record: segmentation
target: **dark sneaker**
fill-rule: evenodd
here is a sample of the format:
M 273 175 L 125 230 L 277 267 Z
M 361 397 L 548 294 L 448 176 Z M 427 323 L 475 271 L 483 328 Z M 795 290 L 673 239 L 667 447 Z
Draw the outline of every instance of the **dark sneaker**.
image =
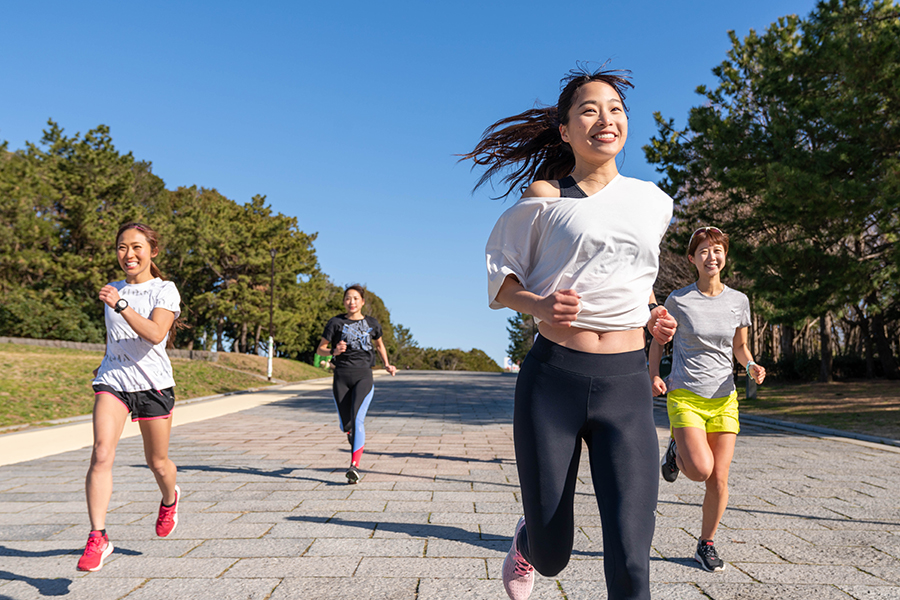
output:
M 698 544 L 694 559 L 699 562 L 703 569 L 710 572 L 720 571 L 724 570 L 725 566 L 724 560 L 720 559 L 715 548 L 713 540 L 703 540 L 701 539 Z
M 103 561 L 113 552 L 114 548 L 107 535 L 99 533 L 101 531 L 91 531 L 85 549 L 77 565 L 77 569 L 81 571 L 97 571 L 101 569 L 103 565 Z
M 164 507 L 161 501 L 156 525 L 156 534 L 160 537 L 167 537 L 176 528 L 178 521 L 178 506 L 180 499 L 180 489 L 176 484 L 175 489 L 176 498 L 174 504 L 170 507 Z
M 662 477 L 668 482 L 673 482 L 676 480 L 679 473 L 679 469 L 676 462 L 676 443 L 674 438 L 670 438 L 668 446 L 661 463 L 661 469 Z
M 524 517 L 521 517 L 517 524 L 510 549 L 502 566 L 502 577 L 505 590 L 511 600 L 527 600 L 532 591 L 534 583 L 534 567 L 526 561 L 517 548 L 518 535 L 525 523 Z
M 346 477 L 348 481 L 348 484 L 356 484 L 360 479 L 361 475 L 358 469 L 355 465 L 351 465 L 348 469 L 346 473 Z

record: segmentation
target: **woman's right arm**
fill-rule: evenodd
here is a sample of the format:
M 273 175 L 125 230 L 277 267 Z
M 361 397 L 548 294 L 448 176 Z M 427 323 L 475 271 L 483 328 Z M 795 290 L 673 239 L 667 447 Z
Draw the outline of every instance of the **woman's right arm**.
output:
M 518 312 L 531 315 L 553 326 L 571 326 L 575 321 L 580 308 L 580 296 L 573 290 L 569 289 L 556 291 L 546 297 L 542 297 L 526 290 L 514 275 L 507 275 L 495 299 L 501 304 Z
M 330 356 L 335 357 L 345 351 L 346 351 L 347 345 L 344 341 L 339 342 L 335 348 L 329 349 L 330 341 L 324 337 L 320 339 L 320 344 L 315 352 L 321 356 Z

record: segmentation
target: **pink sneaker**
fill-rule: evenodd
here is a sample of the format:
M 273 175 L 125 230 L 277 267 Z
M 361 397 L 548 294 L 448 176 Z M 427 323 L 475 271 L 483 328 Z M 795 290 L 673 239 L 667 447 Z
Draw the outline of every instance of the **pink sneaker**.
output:
M 91 531 L 85 549 L 77 565 L 77 569 L 81 571 L 97 571 L 101 569 L 103 565 L 103 561 L 113 552 L 114 548 L 106 534 L 101 535 L 100 531 Z
M 176 528 L 178 521 L 178 516 L 177 511 L 180 498 L 180 488 L 176 485 L 175 490 L 176 498 L 174 504 L 170 507 L 166 507 L 161 504 L 159 510 L 158 518 L 156 524 L 156 534 L 160 537 L 167 537 Z
M 517 548 L 518 534 L 525 524 L 525 520 L 523 516 L 517 524 L 510 549 L 504 561 L 502 569 L 502 578 L 506 592 L 511 600 L 527 600 L 532 591 L 534 583 L 534 568 L 523 557 Z

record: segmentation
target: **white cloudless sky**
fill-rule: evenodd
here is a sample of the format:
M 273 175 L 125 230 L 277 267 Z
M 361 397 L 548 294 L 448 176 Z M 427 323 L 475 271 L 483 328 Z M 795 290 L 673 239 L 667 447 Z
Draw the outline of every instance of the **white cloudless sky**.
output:
M 760 32 L 785 14 L 807 15 L 816 5 L 812 0 L 759 0 L 752 2 L 633 0 L 629 2 L 471 2 L 231 2 L 33 2 L 4 2 L 0 25 L 0 137 L 14 150 L 39 140 L 49 118 L 71 135 L 106 123 L 118 149 L 150 162 L 169 189 L 193 185 L 215 189 L 241 204 L 262 193 L 276 211 L 297 217 L 302 230 L 319 233 L 315 245 L 321 267 L 337 285 L 361 282 L 384 299 L 394 322 L 409 327 L 420 346 L 484 350 L 500 363 L 508 344 L 506 322 L 512 311 L 488 309 L 483 247 L 497 217 L 515 200 L 492 201 L 490 188 L 470 193 L 478 176 L 454 156 L 471 149 L 489 124 L 542 103 L 556 103 L 560 78 L 580 60 L 631 70 L 636 88 L 628 93 L 629 137 L 619 170 L 625 175 L 658 182 L 660 175 L 645 161 L 642 148 L 655 133 L 655 110 L 683 125 L 689 108 L 702 100 L 693 92 L 699 84 L 716 85 L 711 69 L 727 57 L 730 29 L 742 39 L 752 28 Z

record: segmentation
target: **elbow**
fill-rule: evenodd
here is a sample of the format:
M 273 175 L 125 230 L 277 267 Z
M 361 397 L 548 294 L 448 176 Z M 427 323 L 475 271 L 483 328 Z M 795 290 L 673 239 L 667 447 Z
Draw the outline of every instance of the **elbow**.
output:
M 169 334 L 169 330 L 163 330 L 165 331 L 154 332 L 150 337 L 144 338 L 153 345 L 158 345 L 166 341 Z

